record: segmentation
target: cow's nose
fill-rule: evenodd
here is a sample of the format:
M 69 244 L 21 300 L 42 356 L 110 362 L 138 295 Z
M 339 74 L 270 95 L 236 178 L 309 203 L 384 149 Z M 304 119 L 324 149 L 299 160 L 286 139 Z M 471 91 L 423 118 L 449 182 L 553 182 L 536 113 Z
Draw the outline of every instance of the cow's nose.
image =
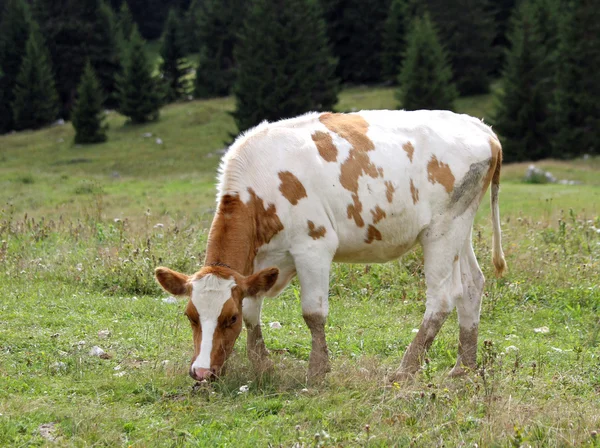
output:
M 190 368 L 190 376 L 194 379 L 198 381 L 209 380 L 211 380 L 215 378 L 215 374 L 214 369 L 198 368 Z

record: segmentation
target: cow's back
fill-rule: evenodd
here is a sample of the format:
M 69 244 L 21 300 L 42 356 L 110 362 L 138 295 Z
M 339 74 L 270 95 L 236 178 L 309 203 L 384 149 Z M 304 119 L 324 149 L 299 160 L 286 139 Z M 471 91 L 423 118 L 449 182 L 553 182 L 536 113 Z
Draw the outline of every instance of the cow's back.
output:
M 291 245 L 310 244 L 334 238 L 337 247 L 335 257 L 338 261 L 375 262 L 396 258 L 413 246 L 420 233 L 435 220 L 458 214 L 479 197 L 493 156 L 489 141 L 496 138 L 490 128 L 474 118 L 444 111 L 365 111 L 354 114 L 308 114 L 299 118 L 261 125 L 235 143 L 225 158 L 219 194 L 237 193 L 245 203 L 250 199 L 250 190 L 268 204 L 273 204 L 284 228 L 266 249 L 279 250 Z

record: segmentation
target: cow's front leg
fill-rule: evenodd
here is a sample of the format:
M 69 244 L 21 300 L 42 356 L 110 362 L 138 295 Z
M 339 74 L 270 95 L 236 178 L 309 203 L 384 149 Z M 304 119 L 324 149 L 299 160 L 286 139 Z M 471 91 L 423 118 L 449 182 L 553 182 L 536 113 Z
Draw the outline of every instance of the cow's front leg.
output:
M 248 357 L 255 369 L 260 373 L 270 371 L 273 367 L 273 363 L 269 358 L 269 353 L 266 347 L 262 334 L 260 317 L 263 298 L 253 297 L 248 297 L 243 300 L 243 316 L 247 331 L 247 351 Z
M 329 275 L 332 257 L 329 252 L 312 251 L 308 254 L 294 255 L 296 268 L 301 288 L 301 300 L 303 317 L 311 333 L 312 343 L 307 379 L 309 384 L 317 384 L 323 381 L 327 372 L 331 371 L 325 333 L 325 325 L 328 313 Z

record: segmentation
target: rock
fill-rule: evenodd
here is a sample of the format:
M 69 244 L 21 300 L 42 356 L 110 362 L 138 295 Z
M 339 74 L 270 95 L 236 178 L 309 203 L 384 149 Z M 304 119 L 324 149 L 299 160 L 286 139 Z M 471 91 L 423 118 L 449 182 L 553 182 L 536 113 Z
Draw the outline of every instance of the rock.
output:
M 283 326 L 279 323 L 281 322 L 271 322 L 269 325 L 271 329 L 281 329 L 282 327 Z
M 55 434 L 56 428 L 55 429 L 56 424 L 55 422 L 51 422 L 49 423 L 43 424 L 38 427 L 38 433 L 39 431 L 41 437 L 47 440 L 51 441 L 55 441 L 56 439 L 57 438 Z
M 549 333 L 550 330 L 549 329 L 547 326 L 541 326 L 543 327 L 535 328 L 534 331 L 536 333 L 545 334 Z
M 98 337 L 104 339 L 104 338 L 108 338 L 111 334 L 109 330 L 107 328 L 106 330 L 102 330 L 98 331 Z
M 163 144 L 163 140 L 159 138 L 156 139 L 156 144 L 161 145 Z
M 153 134 L 149 132 L 142 134 L 142 137 L 147 138 L 153 137 L 152 136 Z
M 54 122 L 53 125 L 54 126 L 61 126 L 65 124 L 65 120 L 61 118 L 60 118 Z
M 178 301 L 175 297 L 171 296 L 162 299 L 163 302 L 169 304 L 174 304 L 178 303 Z
M 93 356 L 98 357 L 102 359 L 109 359 L 112 357 L 101 348 L 97 346 L 93 346 L 89 353 L 90 356 Z

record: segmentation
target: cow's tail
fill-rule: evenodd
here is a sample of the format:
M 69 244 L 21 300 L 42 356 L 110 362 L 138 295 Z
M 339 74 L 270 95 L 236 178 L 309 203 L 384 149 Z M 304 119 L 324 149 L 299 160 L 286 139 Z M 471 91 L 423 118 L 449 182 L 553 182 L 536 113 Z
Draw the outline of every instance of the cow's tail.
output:
M 507 268 L 507 266 L 502 248 L 499 206 L 499 192 L 500 176 L 502 161 L 502 149 L 497 137 L 491 139 L 492 152 L 496 154 L 496 164 L 491 182 L 491 207 L 493 231 L 492 256 L 496 277 L 502 277 Z

